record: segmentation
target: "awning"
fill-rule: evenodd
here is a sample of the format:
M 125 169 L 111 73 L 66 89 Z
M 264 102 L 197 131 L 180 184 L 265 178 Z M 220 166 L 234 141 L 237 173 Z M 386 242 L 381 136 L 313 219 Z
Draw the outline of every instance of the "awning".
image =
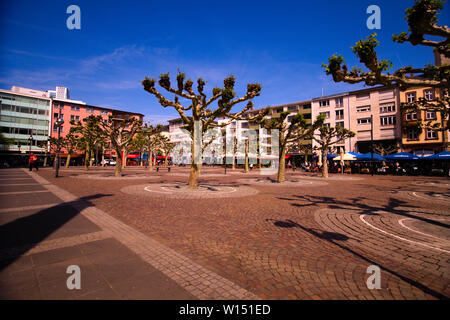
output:
M 407 152 L 401 152 L 394 154 L 385 156 L 386 159 L 391 160 L 418 160 L 421 158 L 417 156 Z
M 343 157 L 343 160 L 346 161 L 352 161 L 358 159 L 355 156 L 349 153 L 345 153 Z M 340 155 L 334 158 L 333 159 L 333 160 L 338 161 L 342 160 Z
M 432 156 L 426 157 L 423 159 L 432 160 L 450 160 L 450 151 L 446 151 L 439 153 Z
M 369 153 L 362 154 L 358 156 L 357 155 L 357 160 L 360 161 L 385 161 L 386 159 L 382 156 L 378 154 L 374 153 L 373 153 L 367 152 Z

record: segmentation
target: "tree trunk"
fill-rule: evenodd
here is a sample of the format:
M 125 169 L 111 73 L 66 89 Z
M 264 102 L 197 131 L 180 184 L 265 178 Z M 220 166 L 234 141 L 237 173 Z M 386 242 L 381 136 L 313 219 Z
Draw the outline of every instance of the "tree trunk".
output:
M 322 170 L 322 177 L 324 178 L 328 178 L 328 166 L 327 155 L 328 151 L 325 149 L 322 154 L 322 163 L 323 161 Z
M 102 148 L 102 167 L 105 167 L 105 149 L 103 145 Z
M 153 151 L 149 151 L 149 158 L 148 162 L 149 166 L 149 171 L 152 171 L 153 167 Z
M 249 149 L 249 142 L 248 138 L 245 142 L 245 162 L 244 166 L 245 170 L 245 173 L 248 173 L 249 171 L 249 159 L 248 155 Z
M 121 171 L 122 173 L 122 161 L 121 152 L 120 150 L 116 150 L 116 153 L 120 156 L 117 156 L 117 159 L 115 167 L 115 175 L 116 177 L 120 177 L 122 176 Z
M 90 153 L 90 149 L 88 146 L 85 151 L 85 162 L 84 167 L 85 165 L 85 170 L 88 171 L 89 169 L 89 165 Z
M 46 167 L 47 165 L 47 161 L 48 153 L 46 150 L 43 164 L 43 167 Z
M 68 154 L 65 167 L 68 168 L 70 163 L 71 155 L 69 151 Z
M 141 150 L 140 152 L 140 164 L 141 168 L 143 165 L 143 154 Z
M 201 165 L 202 159 L 200 154 L 200 165 L 196 163 L 195 162 L 195 157 L 197 152 L 197 148 L 200 147 L 201 149 L 201 143 L 198 147 L 195 140 L 197 135 L 197 129 L 195 125 L 193 127 L 192 137 L 191 150 L 191 165 L 189 179 L 189 188 L 193 189 L 197 189 L 198 185 L 198 179 L 200 172 Z
M 279 167 L 278 170 L 278 174 L 277 179 L 278 183 L 281 183 L 285 181 L 285 158 L 286 148 L 280 145 Z
M 127 159 L 127 152 L 125 149 L 123 152 L 123 163 L 121 158 L 122 165 L 122 168 L 125 168 L 126 167 Z

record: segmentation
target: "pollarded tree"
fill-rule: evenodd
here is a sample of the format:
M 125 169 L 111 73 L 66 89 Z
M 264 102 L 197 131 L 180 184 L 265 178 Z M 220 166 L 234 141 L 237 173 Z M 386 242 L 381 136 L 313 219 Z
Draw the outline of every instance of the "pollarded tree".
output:
M 324 120 L 323 116 L 318 116 L 315 122 L 311 126 L 301 113 L 289 116 L 291 113 L 288 111 L 284 112 L 281 112 L 277 118 L 263 119 L 261 122 L 262 126 L 267 129 L 279 129 L 279 163 L 277 181 L 280 183 L 285 181 L 285 159 L 287 147 L 289 144 L 308 137 L 311 137 L 316 129 L 317 129 L 322 125 Z
M 139 152 L 140 156 L 140 166 L 144 165 L 143 164 L 143 154 L 145 147 L 146 141 L 146 137 L 143 132 L 139 132 L 133 139 L 131 142 L 129 149 L 134 152 Z
M 103 137 L 111 142 L 111 144 L 117 155 L 117 158 L 115 168 L 115 176 L 120 178 L 122 169 L 122 154 L 124 154 L 124 161 L 126 161 L 126 157 L 125 153 L 127 149 L 130 145 L 134 137 L 138 133 L 142 130 L 142 120 L 131 117 L 126 119 L 120 118 L 116 118 L 109 116 L 107 120 L 101 121 L 101 116 L 98 123 L 101 133 Z
M 361 83 L 371 86 L 378 85 L 397 86 L 403 91 L 409 88 L 420 87 L 429 87 L 440 90 L 440 94 L 431 99 L 420 98 L 417 102 L 407 103 L 402 103 L 401 107 L 405 112 L 418 111 L 430 111 L 440 113 L 442 119 L 441 123 L 433 122 L 432 124 L 422 123 L 417 125 L 440 131 L 450 130 L 449 111 L 450 65 L 446 63 L 436 66 L 430 65 L 420 68 L 409 66 L 403 67 L 393 72 L 387 72 L 394 66 L 390 60 L 379 60 L 375 49 L 380 42 L 375 38 L 376 32 L 364 40 L 357 41 L 352 50 L 368 70 L 364 71 L 360 68 L 354 67 L 349 71 L 344 59 L 341 55 L 334 54 L 328 60 L 328 64 L 323 65 L 327 75 L 332 75 L 334 82 L 344 82 L 352 84 Z M 443 9 L 444 0 L 416 0 L 413 6 L 405 11 L 409 30 L 393 36 L 393 41 L 399 43 L 408 42 L 414 46 L 419 45 L 434 48 L 434 53 L 450 60 L 450 27 L 438 25 L 438 11 Z
M 171 142 L 170 138 L 167 137 L 162 135 L 161 141 L 160 144 L 160 148 L 164 157 L 164 162 L 167 167 L 167 157 L 174 148 L 176 144 Z
M 392 62 L 388 60 L 379 60 L 375 49 L 379 42 L 375 37 L 375 32 L 365 40 L 358 41 L 352 49 L 353 51 L 368 70 L 366 71 L 356 67 L 349 71 L 344 59 L 341 55 L 337 56 L 336 54 L 329 58 L 328 65 L 323 65 L 326 69 L 327 75 L 332 75 L 335 82 L 360 83 L 362 82 L 370 86 L 377 85 L 397 85 L 404 89 L 417 86 L 439 88 L 448 90 L 449 86 L 450 69 L 450 65 L 435 66 L 429 65 L 423 68 L 414 68 L 411 66 L 403 67 L 392 73 L 384 73 L 392 67 Z M 446 26 L 437 26 L 437 20 L 438 10 L 443 10 L 443 0 L 417 0 L 412 8 L 406 9 L 406 17 L 409 27 L 409 35 L 405 32 L 393 36 L 393 41 L 399 43 L 409 42 L 413 45 L 421 45 L 433 47 L 436 52 L 450 59 L 450 28 Z M 440 40 L 433 40 L 425 39 L 425 36 L 444 38 Z M 417 75 L 411 78 L 411 74 Z
M 319 145 L 317 149 L 321 152 L 322 160 L 322 178 L 328 178 L 328 164 L 327 160 L 328 152 L 334 145 L 345 141 L 347 139 L 355 136 L 355 133 L 345 128 L 339 126 L 331 127 L 325 124 L 323 124 L 318 128 L 318 132 L 313 135 L 312 137 L 317 143 Z
M 80 121 L 71 120 L 70 123 L 72 126 L 70 129 L 70 133 L 75 134 L 79 134 L 79 149 L 85 151 L 85 170 L 89 170 L 90 161 L 92 157 L 92 153 L 96 146 L 103 138 L 99 125 L 102 121 L 102 118 L 99 116 L 94 116 L 92 115 Z
M 292 153 L 296 153 L 303 154 L 304 156 L 304 161 L 306 164 L 309 155 L 313 153 L 313 148 L 311 143 L 304 143 L 304 139 L 300 139 L 289 145 L 288 146 L 287 150 Z
M 393 142 L 391 143 L 377 143 L 373 145 L 373 152 L 381 155 L 384 156 L 392 154 L 397 153 L 399 149 L 398 143 L 397 142 Z
M 78 149 L 80 142 L 80 138 L 75 135 L 72 133 L 68 133 L 65 138 L 63 138 L 62 142 L 62 146 L 67 152 L 66 168 L 68 168 L 70 163 L 72 153 L 73 153 Z
M 163 96 L 155 87 L 156 80 L 147 77 L 142 82 L 145 90 L 156 97 L 163 107 L 173 107 L 179 113 L 192 140 L 191 147 L 191 155 L 192 153 L 189 181 L 189 188 L 198 188 L 198 178 L 200 173 L 201 159 L 201 150 L 208 143 L 202 143 L 200 136 L 211 128 L 218 127 L 224 127 L 232 122 L 232 120 L 240 120 L 242 115 L 253 107 L 251 100 L 261 93 L 261 84 L 248 84 L 246 93 L 243 97 L 237 98 L 234 91 L 235 81 L 234 77 L 230 76 L 225 79 L 223 88 L 216 87 L 212 91 L 212 96 L 208 99 L 204 91 L 205 82 L 201 77 L 197 81 L 197 93 L 193 89 L 193 81 L 189 79 L 185 81 L 185 74 L 179 72 L 176 78 L 176 82 L 177 88 L 172 88 L 170 80 L 169 73 L 161 74 L 158 82 L 160 86 L 170 93 L 175 95 L 175 99 L 171 100 Z M 239 113 L 231 113 L 231 109 L 236 105 L 246 101 L 250 101 Z M 219 124 L 215 121 L 220 117 L 227 117 L 229 120 Z M 188 102 L 189 106 L 183 106 L 179 99 L 181 98 Z M 213 103 L 217 103 L 218 107 L 212 110 Z M 193 114 L 190 116 L 186 115 L 185 111 L 189 111 Z M 248 120 L 257 119 L 256 115 Z

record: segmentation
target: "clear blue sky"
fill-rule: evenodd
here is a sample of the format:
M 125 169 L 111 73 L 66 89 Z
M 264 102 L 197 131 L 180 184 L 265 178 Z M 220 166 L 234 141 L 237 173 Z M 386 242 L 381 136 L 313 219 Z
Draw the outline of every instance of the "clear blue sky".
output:
M 180 1 L 174 0 L 118 1 L 76 0 L 0 1 L 0 88 L 7 89 L 14 85 L 46 90 L 59 85 L 69 87 L 72 98 L 95 105 L 116 108 L 143 113 L 155 122 L 177 117 L 176 110 L 162 108 L 154 97 L 144 91 L 140 82 L 147 75 L 156 77 L 163 71 L 176 75 L 177 67 L 195 80 L 201 76 L 206 80 L 208 89 L 222 85 L 223 78 L 231 73 L 237 77 L 237 92 L 242 95 L 248 82 L 257 82 L 263 85 L 262 95 L 254 100 L 256 107 L 294 102 L 320 96 L 323 87 L 324 95 L 362 88 L 358 85 L 335 84 L 320 66 L 335 52 L 343 54 L 349 65 L 358 64 L 350 48 L 356 41 L 369 35 L 374 31 L 366 28 L 366 8 L 373 3 L 381 7 L 381 30 L 377 30 L 381 43 L 378 56 L 391 59 L 395 68 L 407 65 L 422 66 L 433 61 L 432 49 L 391 42 L 392 34 L 408 30 L 403 11 L 413 5 L 413 0 L 386 1 L 360 0 L 327 1 L 203 0 Z M 81 9 L 81 30 L 67 30 L 66 25 L 66 7 L 76 3 Z M 441 15 L 440 24 L 449 24 L 449 3 Z

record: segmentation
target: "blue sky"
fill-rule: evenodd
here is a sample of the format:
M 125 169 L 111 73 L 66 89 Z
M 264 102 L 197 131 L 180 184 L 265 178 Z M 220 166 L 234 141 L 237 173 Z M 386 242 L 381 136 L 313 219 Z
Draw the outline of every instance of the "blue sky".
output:
M 70 88 L 72 99 L 82 100 L 90 104 L 143 113 L 154 122 L 161 122 L 178 116 L 175 110 L 162 108 L 155 98 L 143 90 L 140 82 L 146 75 L 156 77 L 162 72 L 170 72 L 174 77 L 178 67 L 195 81 L 199 76 L 207 81 L 207 89 L 222 85 L 223 78 L 232 73 L 237 79 L 236 93 L 243 95 L 249 82 L 260 82 L 263 87 L 261 96 L 254 99 L 255 106 L 261 107 L 299 101 L 320 96 L 323 87 L 324 95 L 362 88 L 362 85 L 335 84 L 320 66 L 335 52 L 342 54 L 350 65 L 358 64 L 350 48 L 357 41 L 373 33 L 366 26 L 366 7 L 376 3 L 381 9 L 381 30 L 376 30 L 381 44 L 378 51 L 380 58 L 389 58 L 396 68 L 407 65 L 422 66 L 433 61 L 432 49 L 392 43 L 391 34 L 408 30 L 403 11 L 414 4 L 412 0 L 387 1 L 361 0 L 323 1 L 208 0 L 176 1 L 150 0 L 144 1 L 16 0 L 12 1 L 0 1 L 0 88 L 7 89 L 14 85 L 46 90 L 59 85 Z M 81 30 L 68 30 L 66 26 L 66 7 L 76 3 L 81 9 Z M 440 24 L 449 24 L 449 10 L 440 14 Z

